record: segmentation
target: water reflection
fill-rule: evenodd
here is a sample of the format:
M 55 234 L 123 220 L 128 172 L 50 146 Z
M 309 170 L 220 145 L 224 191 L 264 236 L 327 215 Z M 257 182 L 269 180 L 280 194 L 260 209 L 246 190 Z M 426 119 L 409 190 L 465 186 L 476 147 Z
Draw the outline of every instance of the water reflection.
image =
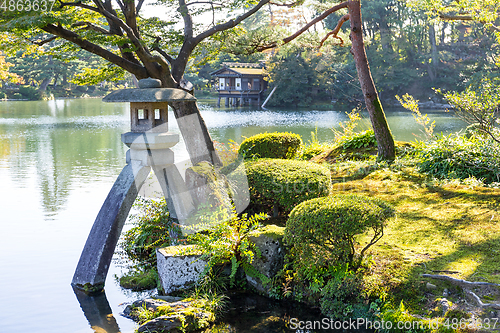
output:
M 120 329 L 112 312 L 112 310 L 107 299 L 104 291 L 96 295 L 90 296 L 77 289 L 73 288 L 75 294 L 82 310 L 92 329 L 96 333 L 121 333 Z
M 2 111 L 0 119 L 0 162 L 6 165 L 12 179 L 21 186 L 25 185 L 28 175 L 36 175 L 41 200 L 46 220 L 50 220 L 65 204 L 73 184 L 83 181 L 93 181 L 110 174 L 116 174 L 117 169 L 124 164 L 125 147 L 120 140 L 120 134 L 126 130 L 128 123 L 122 106 L 119 115 L 115 106 L 109 107 L 98 100 L 91 100 L 86 103 L 74 100 L 58 100 L 45 102 L 22 102 L 2 104 Z

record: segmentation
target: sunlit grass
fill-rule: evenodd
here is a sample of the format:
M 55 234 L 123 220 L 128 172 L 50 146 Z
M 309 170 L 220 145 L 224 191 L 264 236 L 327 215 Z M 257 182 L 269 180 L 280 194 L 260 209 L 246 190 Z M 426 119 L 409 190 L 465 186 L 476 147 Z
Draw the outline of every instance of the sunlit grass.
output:
M 451 182 L 441 185 L 419 173 L 410 165 L 401 165 L 397 163 L 389 168 L 377 168 L 374 161 L 363 161 L 331 165 L 332 177 L 337 183 L 333 184 L 334 193 L 347 192 L 379 197 L 393 204 L 397 211 L 397 217 L 387 222 L 383 239 L 373 247 L 372 253 L 374 257 L 386 256 L 397 251 L 401 256 L 401 266 L 409 279 L 422 280 L 419 274 L 423 273 L 450 274 L 454 277 L 474 281 L 485 281 L 500 283 L 500 215 L 500 190 Z

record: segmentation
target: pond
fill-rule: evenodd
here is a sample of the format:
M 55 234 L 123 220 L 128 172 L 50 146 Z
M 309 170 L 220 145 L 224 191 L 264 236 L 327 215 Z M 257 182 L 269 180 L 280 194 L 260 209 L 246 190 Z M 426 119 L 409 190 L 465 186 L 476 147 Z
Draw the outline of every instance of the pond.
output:
M 126 305 L 139 296 L 120 289 L 113 275 L 120 275 L 121 267 L 117 257 L 110 269 L 103 297 L 90 299 L 74 293 L 70 283 L 80 255 L 93 222 L 111 186 L 124 165 L 126 149 L 120 139 L 120 134 L 129 131 L 129 117 L 126 103 L 106 104 L 97 99 L 80 99 L 31 102 L 0 102 L 0 209 L 1 215 L 0 274 L 0 323 L 3 332 L 55 333 L 60 332 L 133 332 L 136 326 L 132 321 L 119 315 Z M 224 143 L 230 140 L 241 142 L 243 137 L 266 131 L 288 131 L 302 134 L 305 142 L 311 139 L 311 132 L 317 131 L 320 141 L 333 138 L 332 128 L 347 117 L 343 111 L 290 110 L 276 109 L 263 111 L 250 108 L 240 109 L 214 108 L 214 101 L 202 102 L 200 107 L 213 139 Z M 386 113 L 396 140 L 414 140 L 413 133 L 419 133 L 419 127 L 407 111 L 391 110 Z M 443 111 L 429 114 L 436 123 L 436 131 L 451 132 L 463 127 L 462 123 Z M 187 160 L 187 153 L 182 141 L 174 147 L 176 161 Z M 170 131 L 178 132 L 174 116 L 170 114 Z

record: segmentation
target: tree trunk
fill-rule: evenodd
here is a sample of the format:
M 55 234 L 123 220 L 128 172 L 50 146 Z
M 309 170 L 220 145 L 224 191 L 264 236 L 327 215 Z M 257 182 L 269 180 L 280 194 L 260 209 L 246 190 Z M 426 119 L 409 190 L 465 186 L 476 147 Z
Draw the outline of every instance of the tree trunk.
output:
M 431 45 L 431 60 L 432 58 L 431 64 L 428 65 L 428 71 L 431 82 L 434 82 L 435 79 L 437 74 L 437 67 L 438 57 L 436 41 L 435 30 L 434 25 L 431 23 L 429 26 L 429 41 Z
M 395 160 L 395 146 L 393 137 L 390 130 L 381 104 L 372 78 L 364 46 L 361 19 L 361 8 L 359 0 L 350 0 L 348 6 L 350 18 L 352 48 L 351 51 L 354 57 L 359 80 L 364 97 L 367 110 L 368 111 L 378 146 L 378 158 L 382 160 Z
M 47 87 L 52 79 L 50 76 L 49 78 L 45 78 L 40 85 L 39 90 L 41 92 L 45 92 Z

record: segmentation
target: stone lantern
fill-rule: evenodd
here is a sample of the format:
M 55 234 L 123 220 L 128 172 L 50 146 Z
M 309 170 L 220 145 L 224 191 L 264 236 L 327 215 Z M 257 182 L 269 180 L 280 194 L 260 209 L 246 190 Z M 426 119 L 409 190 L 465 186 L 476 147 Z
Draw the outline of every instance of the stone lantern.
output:
M 179 172 L 174 164 L 174 153 L 170 148 L 179 143 L 179 135 L 168 131 L 168 107 L 170 102 L 195 102 L 196 98 L 184 90 L 169 88 L 161 88 L 161 80 L 151 79 L 139 80 L 139 89 L 126 89 L 115 91 L 103 98 L 103 102 L 130 102 L 130 111 L 131 131 L 121 135 L 122 142 L 130 148 L 127 152 L 126 165 L 115 182 L 98 214 L 81 255 L 79 262 L 72 281 L 72 285 L 89 293 L 97 292 L 103 289 L 110 263 L 122 229 L 131 207 L 141 187 L 152 169 L 155 173 L 167 201 L 170 216 L 182 220 L 186 218 L 193 209 L 192 199 Z

